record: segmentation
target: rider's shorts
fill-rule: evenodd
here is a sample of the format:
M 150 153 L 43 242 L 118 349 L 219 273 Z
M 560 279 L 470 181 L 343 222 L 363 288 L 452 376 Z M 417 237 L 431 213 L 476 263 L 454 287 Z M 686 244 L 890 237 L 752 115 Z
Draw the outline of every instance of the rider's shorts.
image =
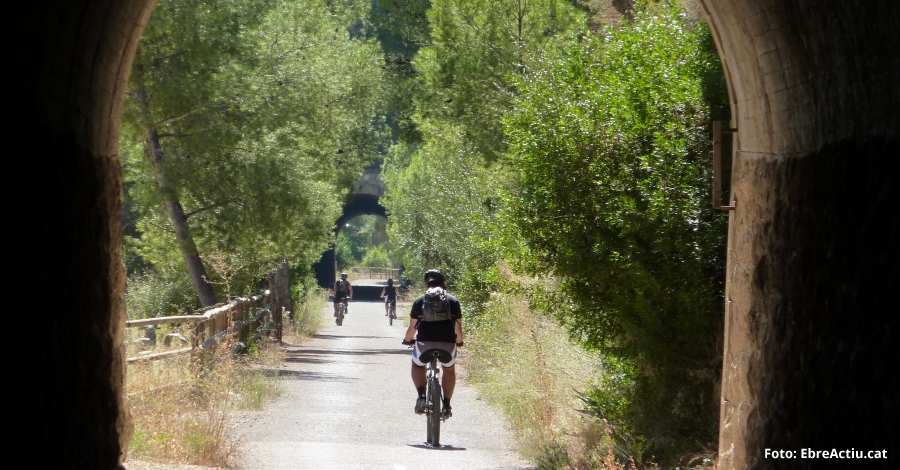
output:
M 334 300 L 333 300 L 335 304 L 339 303 L 346 299 L 349 299 L 349 295 L 348 294 L 344 294 L 344 295 L 339 294 L 334 296 Z
M 413 362 L 419 366 L 426 366 L 426 363 L 419 360 L 423 352 L 433 349 L 441 349 L 450 353 L 452 358 L 449 362 L 441 362 L 442 367 L 453 367 L 457 361 L 458 350 L 455 343 L 445 342 L 421 341 L 417 341 L 413 350 Z
M 393 300 L 395 300 L 394 296 L 389 295 L 385 295 L 384 299 L 386 304 L 392 301 Z

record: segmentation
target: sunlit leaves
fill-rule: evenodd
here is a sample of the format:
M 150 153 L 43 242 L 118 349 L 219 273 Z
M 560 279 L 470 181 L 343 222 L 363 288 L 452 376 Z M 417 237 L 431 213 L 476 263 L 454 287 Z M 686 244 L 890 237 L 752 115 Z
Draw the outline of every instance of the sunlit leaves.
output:
M 504 248 L 495 235 L 503 227 L 498 220 L 500 195 L 514 180 L 515 172 L 501 161 L 507 144 L 501 119 L 510 109 L 515 90 L 511 85 L 513 75 L 528 73 L 542 49 L 570 40 L 573 32 L 581 31 L 582 14 L 569 3 L 544 0 L 531 2 L 471 0 L 433 0 L 428 14 L 429 42 L 421 48 L 413 63 L 420 76 L 416 90 L 414 119 L 421 137 L 421 142 L 402 142 L 392 148 L 385 166 L 387 189 L 385 204 L 391 216 L 391 235 L 411 272 L 436 266 L 448 270 L 454 283 L 466 287 L 461 295 L 477 295 L 493 283 L 491 273 Z
M 708 49 L 708 32 L 702 25 L 688 26 L 675 7 L 663 6 L 638 13 L 632 25 L 570 45 L 557 56 L 548 53 L 546 70 L 519 78 L 517 86 L 522 95 L 515 100 L 515 110 L 504 120 L 512 158 L 522 175 L 522 189 L 509 195 L 515 222 L 530 249 L 532 272 L 539 273 L 546 269 L 562 279 L 562 289 L 575 303 L 575 313 L 558 317 L 585 344 L 633 363 L 639 390 L 655 396 L 647 402 L 637 401 L 631 412 L 650 414 L 651 406 L 662 429 L 666 418 L 686 421 L 677 425 L 705 427 L 692 404 L 674 405 L 682 394 L 695 392 L 683 377 L 707 368 L 721 314 L 725 232 L 723 215 L 710 206 L 711 166 L 701 158 L 709 149 L 710 107 L 703 88 L 710 77 L 723 80 L 714 52 Z
M 566 40 L 573 31 L 578 31 L 583 19 L 580 12 L 567 3 L 554 0 L 538 0 L 526 2 L 514 0 L 434 0 L 428 17 L 432 26 L 431 45 L 422 49 L 414 62 L 423 79 L 422 95 L 419 99 L 419 111 L 422 119 L 451 123 L 459 127 L 464 137 L 485 161 L 494 161 L 504 152 L 505 144 L 501 120 L 509 108 L 515 92 L 510 83 L 510 76 L 529 72 L 532 63 L 542 50 Z
M 283 255 L 300 265 L 315 261 L 329 241 L 347 190 L 366 165 L 379 158 L 378 148 L 384 140 L 377 114 L 382 98 L 382 55 L 377 43 L 357 34 L 368 11 L 368 2 L 309 0 L 227 0 L 211 3 L 198 0 L 166 0 L 159 3 L 139 47 L 129 85 L 130 94 L 140 87 L 148 93 L 149 118 L 142 118 L 137 100 L 127 99 L 121 144 L 123 167 L 130 197 L 145 220 L 139 241 L 146 261 L 162 263 L 164 246 L 174 250 L 162 231 L 151 230 L 147 224 L 162 210 L 153 170 L 141 144 L 143 129 L 153 125 L 159 130 L 166 178 L 176 191 L 202 255 L 214 250 L 270 262 Z
M 469 239 L 477 228 L 477 221 L 482 215 L 482 201 L 490 191 L 487 177 L 476 163 L 477 156 L 472 155 L 472 146 L 466 143 L 458 129 L 448 128 L 442 133 L 436 133 L 421 147 L 414 150 L 403 146 L 395 146 L 387 159 L 385 171 L 386 185 L 390 188 L 384 200 L 392 221 L 389 231 L 393 243 L 402 253 L 407 268 L 414 272 L 423 271 L 431 267 L 440 267 L 456 275 L 465 267 L 471 251 Z

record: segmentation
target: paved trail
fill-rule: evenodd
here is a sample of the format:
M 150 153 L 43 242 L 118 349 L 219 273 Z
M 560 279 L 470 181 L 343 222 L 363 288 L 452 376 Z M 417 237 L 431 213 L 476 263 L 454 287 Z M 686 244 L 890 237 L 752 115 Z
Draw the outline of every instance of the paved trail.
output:
M 443 423 L 441 441 L 450 447 L 438 449 L 424 447 L 425 417 L 414 413 L 415 392 L 410 381 L 410 350 L 399 344 L 405 329 L 400 320 L 388 327 L 381 302 L 353 302 L 343 326 L 337 327 L 331 319 L 331 312 L 324 312 L 328 320 L 320 334 L 298 347 L 291 347 L 282 372 L 285 394 L 252 419 L 240 436 L 246 450 L 238 468 L 246 469 L 343 469 L 401 470 L 432 469 L 519 469 L 532 468 L 514 450 L 515 444 L 499 418 L 465 383 L 459 382 L 453 398 L 454 417 Z

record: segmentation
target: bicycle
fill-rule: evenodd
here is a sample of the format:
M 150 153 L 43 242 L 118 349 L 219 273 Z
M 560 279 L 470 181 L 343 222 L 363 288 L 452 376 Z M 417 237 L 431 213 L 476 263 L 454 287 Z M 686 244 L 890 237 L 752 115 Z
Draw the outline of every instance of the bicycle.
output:
M 450 360 L 449 353 L 443 350 L 429 350 L 422 355 L 422 359 L 430 357 L 426 374 L 426 434 L 426 445 L 433 447 L 441 447 L 440 442 L 440 429 L 441 421 L 443 421 L 442 402 L 441 370 L 438 362 L 442 355 L 446 356 L 443 360 Z
M 336 326 L 342 326 L 342 323 L 346 314 L 347 308 L 347 300 L 343 299 L 340 303 L 338 316 L 335 318 Z
M 392 325 L 394 319 L 396 319 L 396 299 L 391 299 L 389 302 L 389 310 L 388 314 L 389 320 L 389 325 Z
M 441 422 L 447 419 L 443 415 L 442 407 L 443 403 L 441 382 L 442 374 L 441 362 L 448 362 L 453 359 L 451 353 L 441 349 L 431 349 L 424 352 L 420 357 L 421 362 L 427 362 L 425 406 L 426 424 L 426 440 L 425 445 L 431 447 L 441 447 L 440 440 L 440 430 Z M 409 346 L 415 344 L 415 340 L 401 343 Z

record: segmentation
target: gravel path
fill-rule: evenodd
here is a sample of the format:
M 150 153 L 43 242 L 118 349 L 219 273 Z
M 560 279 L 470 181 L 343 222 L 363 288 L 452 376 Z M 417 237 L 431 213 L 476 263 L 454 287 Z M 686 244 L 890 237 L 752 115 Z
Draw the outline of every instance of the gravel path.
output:
M 415 392 L 410 381 L 410 350 L 399 344 L 405 329 L 401 320 L 388 327 L 382 302 L 352 302 L 343 326 L 337 327 L 331 319 L 331 310 L 322 313 L 328 317 L 322 332 L 300 346 L 290 347 L 281 374 L 285 395 L 266 407 L 266 411 L 240 415 L 241 428 L 238 434 L 244 453 L 238 467 L 244 469 L 379 469 L 399 470 L 425 468 L 436 469 L 522 469 L 531 467 L 517 455 L 513 439 L 503 426 L 503 421 L 484 403 L 479 400 L 474 390 L 461 381 L 453 398 L 454 416 L 443 424 L 441 442 L 449 446 L 442 449 L 427 448 L 423 444 L 425 436 L 425 417 L 414 413 Z

